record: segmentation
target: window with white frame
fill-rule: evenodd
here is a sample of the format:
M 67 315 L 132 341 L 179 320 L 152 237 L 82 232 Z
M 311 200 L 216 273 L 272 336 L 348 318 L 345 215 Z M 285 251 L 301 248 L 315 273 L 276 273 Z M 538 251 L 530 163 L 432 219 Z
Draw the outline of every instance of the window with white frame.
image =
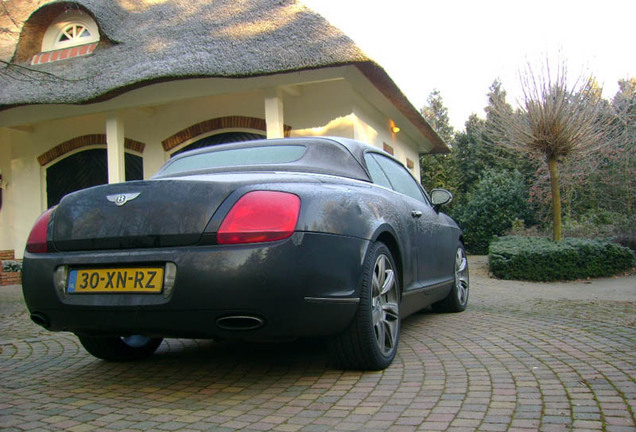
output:
M 78 10 L 69 10 L 58 16 L 51 24 L 45 33 L 42 43 L 42 52 L 46 52 L 97 42 L 101 39 L 97 25 L 90 15 Z

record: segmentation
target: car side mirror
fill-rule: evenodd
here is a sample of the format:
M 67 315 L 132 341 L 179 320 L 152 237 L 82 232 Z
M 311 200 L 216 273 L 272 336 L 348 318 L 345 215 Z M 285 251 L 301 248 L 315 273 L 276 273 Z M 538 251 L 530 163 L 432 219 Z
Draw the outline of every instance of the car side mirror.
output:
M 443 189 L 433 189 L 431 192 L 431 201 L 435 209 L 438 210 L 442 206 L 449 204 L 452 201 L 453 197 L 452 193 L 447 190 Z

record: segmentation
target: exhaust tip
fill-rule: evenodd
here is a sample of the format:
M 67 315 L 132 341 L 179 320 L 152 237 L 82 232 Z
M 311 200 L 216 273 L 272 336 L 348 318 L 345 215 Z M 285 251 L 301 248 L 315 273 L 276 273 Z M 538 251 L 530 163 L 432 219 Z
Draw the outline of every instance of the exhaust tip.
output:
M 264 320 L 260 318 L 255 316 L 241 315 L 231 315 L 229 316 L 222 317 L 216 320 L 217 326 L 224 330 L 237 331 L 255 330 L 264 326 L 265 322 Z
M 35 312 L 30 315 L 31 320 L 36 324 L 46 329 L 47 329 L 51 326 L 50 320 L 45 314 L 37 312 Z

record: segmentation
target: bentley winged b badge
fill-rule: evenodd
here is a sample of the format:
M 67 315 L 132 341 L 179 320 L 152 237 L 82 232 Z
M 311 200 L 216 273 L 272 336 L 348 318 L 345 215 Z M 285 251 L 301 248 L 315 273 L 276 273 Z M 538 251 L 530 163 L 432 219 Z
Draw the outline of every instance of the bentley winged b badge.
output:
M 122 206 L 128 202 L 135 199 L 136 198 L 140 195 L 140 192 L 133 192 L 135 193 L 130 193 L 111 195 L 106 196 L 107 200 L 114 203 L 118 206 Z

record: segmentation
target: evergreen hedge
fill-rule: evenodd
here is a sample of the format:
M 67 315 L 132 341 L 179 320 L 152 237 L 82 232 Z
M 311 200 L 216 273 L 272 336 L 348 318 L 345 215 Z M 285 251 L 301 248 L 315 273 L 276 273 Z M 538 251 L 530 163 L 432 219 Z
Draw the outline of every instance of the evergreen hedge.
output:
M 604 241 L 575 238 L 567 238 L 558 243 L 546 238 L 509 236 L 495 239 L 489 246 L 489 260 L 490 270 L 494 276 L 501 279 L 539 281 L 545 282 L 549 281 L 583 279 L 590 277 L 611 276 L 630 269 L 634 264 L 634 254 L 630 249 L 608 241 Z

